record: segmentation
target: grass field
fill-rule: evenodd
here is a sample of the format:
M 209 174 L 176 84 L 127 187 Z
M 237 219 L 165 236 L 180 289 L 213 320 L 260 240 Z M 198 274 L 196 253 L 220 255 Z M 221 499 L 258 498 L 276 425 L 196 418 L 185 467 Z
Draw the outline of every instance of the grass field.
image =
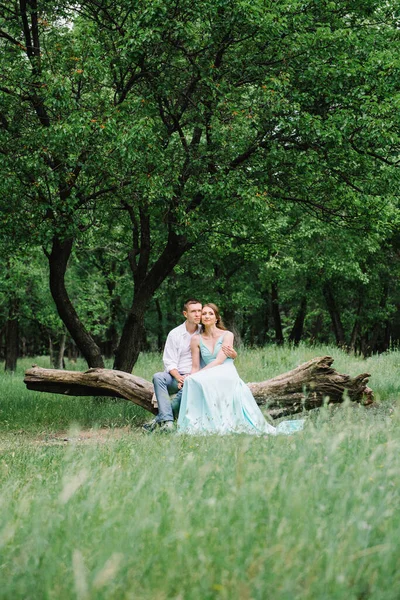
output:
M 334 410 L 325 408 L 308 416 L 305 430 L 291 437 L 261 438 L 241 435 L 204 437 L 143 435 L 139 426 L 148 416 L 143 410 L 125 401 L 65 397 L 26 391 L 22 381 L 23 371 L 33 362 L 48 367 L 48 358 L 20 361 L 18 373 L 0 375 L 0 479 L 0 599 L 175 599 L 183 600 L 230 599 L 290 600 L 294 599 L 397 600 L 400 596 L 400 352 L 394 352 L 363 361 L 332 348 L 303 348 L 294 349 L 241 350 L 236 366 L 245 381 L 266 379 L 318 355 L 333 354 L 337 370 L 354 375 L 366 371 L 372 373 L 370 383 L 381 406 L 375 409 L 347 406 Z M 159 355 L 142 355 L 134 373 L 149 378 L 161 365 Z

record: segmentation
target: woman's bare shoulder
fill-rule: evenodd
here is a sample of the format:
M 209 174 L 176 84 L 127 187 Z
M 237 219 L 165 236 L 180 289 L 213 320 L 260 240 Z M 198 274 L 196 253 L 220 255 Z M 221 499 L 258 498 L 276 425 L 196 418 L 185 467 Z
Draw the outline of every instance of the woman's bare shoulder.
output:
M 227 330 L 222 331 L 221 329 L 221 335 L 224 334 L 224 337 L 233 339 L 234 335 L 231 331 Z

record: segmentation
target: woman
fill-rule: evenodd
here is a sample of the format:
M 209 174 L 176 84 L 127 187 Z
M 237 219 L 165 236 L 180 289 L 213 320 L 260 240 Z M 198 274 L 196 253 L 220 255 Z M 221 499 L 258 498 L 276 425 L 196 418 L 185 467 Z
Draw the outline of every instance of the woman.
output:
M 192 369 L 190 376 L 185 379 L 178 421 L 178 430 L 182 433 L 234 433 L 268 434 L 289 433 L 303 428 L 304 421 L 288 421 L 281 423 L 275 428 L 266 421 L 247 386 L 239 377 L 232 358 L 227 357 L 222 349 L 222 345 L 233 346 L 233 334 L 225 328 L 216 305 L 210 303 L 204 305 L 202 311 L 202 332 L 194 336 L 191 341 Z M 200 359 L 206 365 L 200 371 Z

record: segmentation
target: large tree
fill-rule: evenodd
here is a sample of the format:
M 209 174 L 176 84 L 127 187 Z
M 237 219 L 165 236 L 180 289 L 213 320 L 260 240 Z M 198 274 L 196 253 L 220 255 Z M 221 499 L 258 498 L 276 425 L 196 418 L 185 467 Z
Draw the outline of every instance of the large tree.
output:
M 364 0 L 334 3 L 258 0 L 215 0 L 198 3 L 161 0 L 133 3 L 84 0 L 78 4 L 48 0 L 22 0 L 17 4 L 0 6 L 0 54 L 5 67 L 1 75 L 1 172 L 9 184 L 3 200 L 6 227 L 14 236 L 42 246 L 49 262 L 50 287 L 59 315 L 90 366 L 104 366 L 100 348 L 78 314 L 66 285 L 67 266 L 73 252 L 78 256 L 84 238 L 105 249 L 112 240 L 119 252 L 130 241 L 124 259 L 131 273 L 133 291 L 113 363 L 116 369 L 131 371 L 141 348 L 145 312 L 153 295 L 184 254 L 217 230 L 237 228 L 241 236 L 251 238 L 256 224 L 270 221 L 293 205 L 345 225 L 357 222 L 364 231 L 380 213 L 380 203 L 394 188 L 398 130 L 394 99 L 397 87 L 386 76 L 396 71 L 397 32 L 391 4 Z M 212 249 L 204 257 L 212 261 Z

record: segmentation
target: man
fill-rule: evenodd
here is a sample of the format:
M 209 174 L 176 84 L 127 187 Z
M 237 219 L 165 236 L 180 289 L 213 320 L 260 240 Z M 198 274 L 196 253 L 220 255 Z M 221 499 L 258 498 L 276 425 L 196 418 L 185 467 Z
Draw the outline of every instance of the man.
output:
M 174 429 L 173 423 L 174 419 L 170 395 L 177 394 L 174 402 L 175 406 L 179 406 L 185 377 L 191 372 L 192 360 L 190 346 L 193 335 L 200 332 L 200 326 L 202 310 L 202 303 L 196 299 L 189 299 L 184 303 L 183 312 L 186 321 L 168 333 L 163 355 L 164 372 L 156 373 L 153 378 L 154 390 L 158 405 L 158 414 L 156 418 L 142 427 L 146 431 L 151 432 L 159 427 L 160 431 L 170 432 Z M 222 348 L 226 355 L 236 359 L 237 353 L 232 347 L 225 345 Z

